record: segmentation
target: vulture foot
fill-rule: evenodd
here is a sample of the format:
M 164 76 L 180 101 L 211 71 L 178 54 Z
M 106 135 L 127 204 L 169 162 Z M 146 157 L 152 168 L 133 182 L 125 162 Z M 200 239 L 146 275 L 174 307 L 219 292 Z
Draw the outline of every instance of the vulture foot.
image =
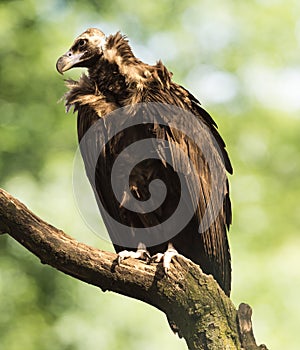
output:
M 149 262 L 151 258 L 149 253 L 146 249 L 146 247 L 142 244 L 140 244 L 137 250 L 138 251 L 132 251 L 124 250 L 118 253 L 118 264 L 120 264 L 122 260 L 129 258 L 144 260 L 147 262 Z
M 179 254 L 175 248 L 173 246 L 171 242 L 170 244 L 169 242 L 167 251 L 164 253 L 158 253 L 151 257 L 151 261 L 156 262 L 162 262 L 165 273 L 167 274 L 168 270 L 169 270 L 171 261 L 174 256 L 179 255 Z

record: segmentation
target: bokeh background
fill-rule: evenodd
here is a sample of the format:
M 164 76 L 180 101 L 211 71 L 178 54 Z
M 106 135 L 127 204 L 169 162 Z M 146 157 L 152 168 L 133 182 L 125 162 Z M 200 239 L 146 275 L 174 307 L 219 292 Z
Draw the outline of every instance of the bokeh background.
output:
M 234 215 L 230 238 L 233 266 L 233 300 L 236 305 L 243 301 L 249 303 L 254 309 L 253 321 L 257 343 L 266 343 L 270 349 L 299 349 L 300 281 L 300 208 L 299 204 L 300 140 L 300 2 L 295 0 L 166 0 L 142 2 L 137 0 L 91 0 L 87 1 L 61 0 L 37 0 L 11 1 L 0 1 L 0 186 L 16 196 L 38 215 L 81 241 L 103 249 L 113 250 L 109 243 L 101 240 L 87 228 L 75 204 L 72 187 L 72 164 L 76 149 L 76 117 L 72 114 L 65 115 L 63 103 L 57 103 L 65 90 L 63 79 L 55 70 L 56 59 L 68 49 L 74 38 L 88 27 L 95 26 L 109 34 L 120 30 L 128 35 L 136 55 L 151 64 L 160 58 L 174 74 L 174 80 L 182 84 L 198 97 L 206 109 L 213 115 L 226 142 L 234 168 L 234 176 L 230 177 Z M 163 314 L 143 303 L 111 293 L 105 293 L 41 264 L 39 260 L 9 237 L 1 236 L 0 241 L 0 350 L 19 350 L 140 349 L 186 350 L 184 341 L 173 335 Z M 67 72 L 66 77 L 78 78 L 80 70 Z

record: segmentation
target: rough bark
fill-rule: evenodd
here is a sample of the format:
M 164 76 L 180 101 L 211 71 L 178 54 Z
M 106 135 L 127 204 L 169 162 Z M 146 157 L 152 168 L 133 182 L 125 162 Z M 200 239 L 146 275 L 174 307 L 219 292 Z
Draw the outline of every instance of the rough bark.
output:
M 198 266 L 182 256 L 175 257 L 168 275 L 164 274 L 161 264 L 147 264 L 141 261 L 129 259 L 118 265 L 116 260 L 117 254 L 95 249 L 77 241 L 60 230 L 45 222 L 30 211 L 26 206 L 6 192 L 0 189 L 0 234 L 7 233 L 38 257 L 43 264 L 47 264 L 65 273 L 85 282 L 99 287 L 104 291 L 108 290 L 141 300 L 157 308 L 165 313 L 173 330 L 177 331 L 180 337 L 184 337 L 190 350 L 233 349 L 267 349 L 262 347 L 257 347 L 253 336 L 251 320 L 251 311 L 243 303 L 238 313 L 232 302 L 222 291 L 212 277 L 204 274 Z

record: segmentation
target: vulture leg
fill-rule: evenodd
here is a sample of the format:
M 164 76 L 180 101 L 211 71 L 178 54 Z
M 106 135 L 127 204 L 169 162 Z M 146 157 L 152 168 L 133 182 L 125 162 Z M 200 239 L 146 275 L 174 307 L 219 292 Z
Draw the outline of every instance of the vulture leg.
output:
M 164 253 L 158 253 L 151 257 L 151 261 L 158 262 L 162 262 L 165 273 L 167 274 L 168 271 L 170 267 L 171 260 L 174 256 L 179 255 L 179 254 L 171 242 L 169 242 L 167 251 Z
M 146 247 L 143 243 L 139 243 L 137 250 L 138 251 L 132 251 L 124 250 L 119 252 L 118 255 L 118 264 L 120 264 L 122 260 L 129 258 L 139 259 L 144 260 L 148 262 L 150 259 L 151 258 L 149 253 L 146 248 Z

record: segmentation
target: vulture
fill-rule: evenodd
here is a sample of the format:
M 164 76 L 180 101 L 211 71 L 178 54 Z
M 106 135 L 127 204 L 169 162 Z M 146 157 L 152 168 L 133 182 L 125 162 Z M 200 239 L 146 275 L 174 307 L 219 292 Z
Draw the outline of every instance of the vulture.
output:
M 173 81 L 171 72 L 159 61 L 154 65 L 146 64 L 135 56 L 126 37 L 119 32 L 106 36 L 100 29 L 90 28 L 76 38 L 70 49 L 56 61 L 56 70 L 62 74 L 75 66 L 88 69 L 77 81 L 71 79 L 65 80 L 68 89 L 64 97 L 67 111 L 72 107 L 77 113 L 77 130 L 79 146 L 86 173 L 94 193 L 101 215 L 118 256 L 118 262 L 130 257 L 163 263 L 164 270 L 167 274 L 173 256 L 180 254 L 198 264 L 206 275 L 210 273 L 229 297 L 231 286 L 231 260 L 227 235 L 232 218 L 227 174 L 233 171 L 224 143 L 211 116 L 203 109 L 199 102 L 187 89 Z

